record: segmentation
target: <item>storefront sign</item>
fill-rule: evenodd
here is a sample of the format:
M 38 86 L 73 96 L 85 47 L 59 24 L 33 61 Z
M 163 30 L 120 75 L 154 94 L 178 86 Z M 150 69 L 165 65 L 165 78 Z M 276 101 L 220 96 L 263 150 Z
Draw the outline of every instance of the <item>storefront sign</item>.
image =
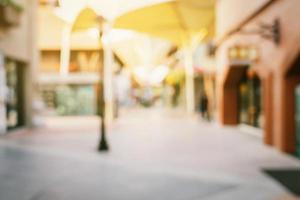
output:
M 254 46 L 232 46 L 234 47 L 230 47 L 228 51 L 228 56 L 230 61 L 245 61 L 256 62 L 258 59 L 259 54 L 258 53 L 258 49 Z
M 3 54 L 0 53 L 0 134 L 4 134 L 6 131 L 6 107 L 5 103 L 6 91 L 6 78 L 4 64 L 4 58 Z

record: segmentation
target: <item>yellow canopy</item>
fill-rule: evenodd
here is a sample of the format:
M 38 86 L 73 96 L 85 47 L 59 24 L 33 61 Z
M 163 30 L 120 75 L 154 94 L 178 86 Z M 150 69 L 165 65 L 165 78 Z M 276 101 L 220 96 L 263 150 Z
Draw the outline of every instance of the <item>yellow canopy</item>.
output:
M 100 22 L 99 22 L 97 13 L 92 9 L 90 8 L 84 8 L 79 14 L 73 24 L 72 31 L 72 32 L 85 31 L 92 28 L 100 28 Z
M 104 18 L 96 13 L 92 8 L 87 7 L 80 12 L 74 22 L 72 27 L 72 31 L 73 33 L 86 31 L 90 30 L 94 31 L 95 29 L 96 31 L 101 29 L 101 26 L 104 21 Z M 99 35 L 99 40 L 100 46 L 98 47 L 102 48 L 102 43 Z M 97 32 L 96 33 L 97 35 Z
M 190 42 L 194 38 L 197 36 L 201 39 L 207 39 L 212 37 L 214 33 L 214 26 L 215 12 L 214 10 L 215 0 L 177 0 L 158 4 L 141 8 L 124 14 L 117 18 L 114 25 L 114 28 L 129 29 L 145 33 L 165 39 L 166 39 L 178 45 L 183 45 Z

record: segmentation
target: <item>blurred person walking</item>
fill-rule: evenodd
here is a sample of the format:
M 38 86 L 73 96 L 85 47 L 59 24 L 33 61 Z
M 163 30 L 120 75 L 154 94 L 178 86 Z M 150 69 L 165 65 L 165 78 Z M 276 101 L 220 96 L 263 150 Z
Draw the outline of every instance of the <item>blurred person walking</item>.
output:
M 208 121 L 210 121 L 210 117 L 208 107 L 208 98 L 205 92 L 204 91 L 203 95 L 201 95 L 199 104 L 200 104 L 199 106 L 202 118 Z

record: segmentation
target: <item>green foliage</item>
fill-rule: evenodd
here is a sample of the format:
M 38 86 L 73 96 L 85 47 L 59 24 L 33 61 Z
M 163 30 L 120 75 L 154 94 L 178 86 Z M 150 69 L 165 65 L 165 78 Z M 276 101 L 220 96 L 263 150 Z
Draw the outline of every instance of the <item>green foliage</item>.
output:
M 14 9 L 19 12 L 22 12 L 23 11 L 23 7 L 17 3 L 13 0 L 0 0 L 0 6 L 8 6 Z

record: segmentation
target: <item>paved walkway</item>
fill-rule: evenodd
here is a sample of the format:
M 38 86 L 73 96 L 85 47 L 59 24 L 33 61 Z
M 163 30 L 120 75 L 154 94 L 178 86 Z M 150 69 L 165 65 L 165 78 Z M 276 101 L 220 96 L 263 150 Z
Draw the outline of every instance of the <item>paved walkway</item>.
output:
M 158 110 L 128 110 L 120 114 L 120 118 L 110 126 L 108 138 L 111 149 L 108 153 L 100 154 L 95 150 L 98 142 L 98 131 L 99 123 L 96 117 L 55 118 L 47 120 L 46 126 L 37 130 L 11 134 L 0 141 L 0 200 L 92 200 L 96 199 L 111 200 L 125 199 L 134 200 L 166 200 L 170 199 L 183 200 L 231 200 L 240 199 L 259 200 L 288 199 L 289 193 L 277 183 L 263 173 L 261 169 L 278 168 L 300 168 L 300 161 L 290 156 L 282 154 L 271 148 L 263 145 L 260 138 L 242 132 L 235 128 L 224 127 L 199 121 L 199 119 L 185 116 L 181 112 Z

